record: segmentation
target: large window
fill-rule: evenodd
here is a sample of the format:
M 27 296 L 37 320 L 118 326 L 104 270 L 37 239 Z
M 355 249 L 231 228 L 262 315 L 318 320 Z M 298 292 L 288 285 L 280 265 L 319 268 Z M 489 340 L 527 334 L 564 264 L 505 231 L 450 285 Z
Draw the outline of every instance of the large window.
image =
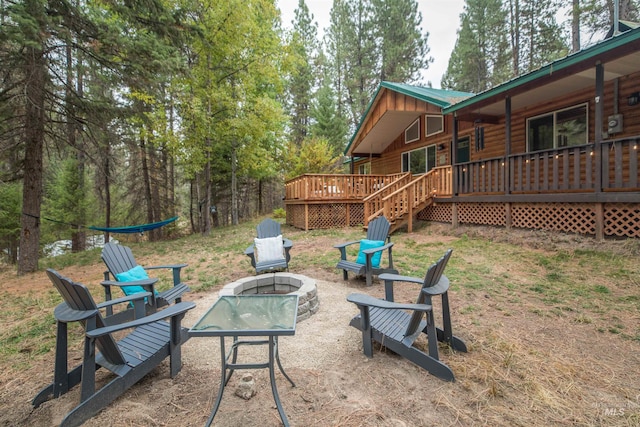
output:
M 422 148 L 402 153 L 402 172 L 410 172 L 413 174 L 422 174 L 427 172 L 436 166 L 436 145 L 431 145 Z
M 425 120 L 426 125 L 425 136 L 429 136 L 434 135 L 440 133 L 444 131 L 443 120 L 443 116 L 439 115 L 426 115 Z
M 365 163 L 358 166 L 358 173 L 361 174 L 370 174 L 371 170 L 371 163 L 369 162 Z
M 420 138 L 420 120 L 418 117 L 405 131 L 405 143 L 409 143 L 411 142 L 418 141 Z
M 551 113 L 527 119 L 527 141 L 528 151 L 536 151 L 570 146 L 588 144 L 588 104 L 583 104 L 578 106 L 556 111 Z

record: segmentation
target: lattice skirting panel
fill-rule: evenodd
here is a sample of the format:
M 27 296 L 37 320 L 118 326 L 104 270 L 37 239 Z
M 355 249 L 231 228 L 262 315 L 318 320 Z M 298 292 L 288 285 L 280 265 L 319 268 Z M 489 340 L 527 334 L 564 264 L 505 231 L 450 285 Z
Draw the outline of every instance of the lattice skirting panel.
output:
M 604 234 L 609 236 L 628 237 L 640 238 L 640 204 L 604 204 Z
M 305 210 L 305 205 L 287 205 L 286 210 L 287 216 L 286 223 L 297 228 L 304 229 L 323 229 L 362 225 L 364 222 L 364 205 L 361 203 L 328 203 L 326 204 L 312 204 L 306 205 L 308 209 Z M 308 212 L 308 218 L 305 218 L 305 212 Z
M 512 206 L 512 226 L 517 228 L 538 229 L 551 230 L 574 233 L 595 235 L 596 229 L 596 213 L 594 204 L 544 203 L 526 204 L 528 203 L 514 203 Z
M 511 224 L 514 228 L 537 229 L 592 235 L 596 234 L 597 220 L 596 205 L 591 203 L 513 203 L 511 207 Z M 286 223 L 299 229 L 322 229 L 361 225 L 364 221 L 364 206 L 360 203 L 308 204 L 308 218 L 305 218 L 305 204 L 286 204 Z M 607 203 L 603 205 L 603 231 L 605 236 L 640 238 L 640 204 Z M 506 206 L 501 203 L 457 203 L 459 224 L 506 226 Z M 453 203 L 439 203 L 427 207 L 418 214 L 418 220 L 453 223 Z
M 505 207 L 503 203 L 460 203 L 457 208 L 458 210 L 458 220 L 460 224 L 477 224 L 499 226 L 506 226 L 506 218 Z
M 437 204 L 431 205 L 427 207 L 418 213 L 417 217 L 419 220 L 452 223 L 452 204 L 448 203 L 444 204 Z
M 297 204 L 295 205 L 285 205 L 286 215 L 286 224 L 300 229 L 305 229 L 305 206 Z

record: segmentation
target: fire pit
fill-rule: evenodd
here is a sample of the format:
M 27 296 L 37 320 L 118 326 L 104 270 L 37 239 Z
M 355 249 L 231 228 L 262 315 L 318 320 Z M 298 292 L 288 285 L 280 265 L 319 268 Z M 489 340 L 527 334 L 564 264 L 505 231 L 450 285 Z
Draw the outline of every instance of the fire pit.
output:
M 301 322 L 317 312 L 319 308 L 319 302 L 317 294 L 317 289 L 315 280 L 303 275 L 285 272 L 277 272 L 242 278 L 226 285 L 219 291 L 219 296 L 228 296 L 258 294 L 272 294 L 276 293 L 283 294 L 297 294 L 299 298 L 297 321 Z

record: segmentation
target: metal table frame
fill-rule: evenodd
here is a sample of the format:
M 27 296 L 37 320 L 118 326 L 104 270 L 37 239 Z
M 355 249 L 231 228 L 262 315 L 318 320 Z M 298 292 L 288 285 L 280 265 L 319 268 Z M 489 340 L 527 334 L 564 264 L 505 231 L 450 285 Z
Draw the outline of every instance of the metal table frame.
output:
M 275 377 L 274 362 L 287 380 L 295 387 L 294 383 L 284 370 L 280 361 L 278 347 L 278 337 L 284 335 L 294 335 L 297 317 L 298 295 L 267 295 L 223 296 L 203 315 L 189 331 L 189 337 L 207 337 L 218 336 L 220 340 L 221 366 L 221 378 L 218 396 L 206 426 L 211 425 L 221 403 L 224 389 L 235 370 L 268 368 L 272 392 L 280 417 L 285 427 L 290 426 L 280 400 L 276 385 Z M 243 345 L 268 345 L 269 358 L 267 362 L 257 363 L 237 363 L 238 348 Z M 245 322 L 242 316 L 251 316 L 253 311 L 262 313 L 263 317 L 256 322 Z M 233 343 L 227 355 L 226 351 L 225 337 L 233 337 Z M 262 340 L 240 340 L 240 337 L 267 337 Z M 215 323 L 210 322 L 215 319 Z

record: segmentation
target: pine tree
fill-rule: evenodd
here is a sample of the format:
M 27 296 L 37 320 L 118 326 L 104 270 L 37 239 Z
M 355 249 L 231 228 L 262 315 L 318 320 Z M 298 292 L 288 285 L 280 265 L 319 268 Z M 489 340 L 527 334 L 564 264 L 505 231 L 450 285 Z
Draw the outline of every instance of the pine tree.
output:
M 509 69 L 508 42 L 504 31 L 495 30 L 506 27 L 506 13 L 502 8 L 501 0 L 467 0 L 464 10 L 461 16 L 461 25 L 455 47 L 450 58 L 447 71 L 443 77 L 441 84 L 443 88 L 479 93 L 505 81 L 509 76 Z
M 433 58 L 428 56 L 430 50 L 427 43 L 429 33 L 421 34 L 422 15 L 418 10 L 418 3 L 414 0 L 372 0 L 374 29 L 376 37 L 376 44 L 379 50 L 376 55 L 380 61 L 378 77 L 379 81 L 387 81 L 407 83 L 412 83 L 420 79 L 420 72 L 427 69 Z
M 316 70 L 315 61 L 318 54 L 317 23 L 313 22 L 313 16 L 310 12 L 304 0 L 299 0 L 298 6 L 295 10 L 295 19 L 293 23 L 293 29 L 291 45 L 294 55 L 295 66 L 289 81 L 289 85 L 291 120 L 291 138 L 299 145 L 309 132 L 310 118 L 310 105 L 316 85 Z
M 345 148 L 348 126 L 345 119 L 338 112 L 336 102 L 335 95 L 331 87 L 329 78 L 325 78 L 321 87 L 318 91 L 315 99 L 312 105 L 311 116 L 314 120 L 311 126 L 311 136 L 314 138 L 322 138 L 326 139 L 332 149 L 333 156 L 339 156 Z
M 530 72 L 568 54 L 569 50 L 566 33 L 555 20 L 558 10 L 558 4 L 553 0 L 509 0 L 510 14 L 509 30 L 511 35 L 512 68 L 512 75 L 516 76 Z

